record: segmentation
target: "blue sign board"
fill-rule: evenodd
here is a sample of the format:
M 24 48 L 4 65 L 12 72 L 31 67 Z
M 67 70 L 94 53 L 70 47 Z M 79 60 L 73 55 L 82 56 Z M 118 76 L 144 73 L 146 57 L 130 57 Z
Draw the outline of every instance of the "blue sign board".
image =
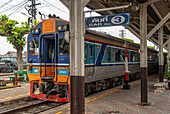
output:
M 130 24 L 130 13 L 124 13 L 122 14 L 106 15 L 102 16 L 90 17 L 85 18 L 86 22 L 86 28 L 102 27 L 111 26 L 115 26 L 126 25 Z

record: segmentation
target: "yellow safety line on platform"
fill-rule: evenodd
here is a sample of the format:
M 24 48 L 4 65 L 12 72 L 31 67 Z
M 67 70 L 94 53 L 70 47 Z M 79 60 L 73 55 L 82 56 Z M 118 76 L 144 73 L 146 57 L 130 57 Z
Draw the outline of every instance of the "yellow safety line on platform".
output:
M 58 112 L 55 114 L 60 114 L 64 112 L 61 111 L 59 112 Z
M 98 96 L 85 101 L 87 103 L 89 103 L 90 102 L 98 99 L 105 96 L 118 91 L 122 89 L 121 88 L 117 88 L 115 89 L 110 91 Z M 61 111 L 56 113 L 56 114 L 60 114 L 67 110 L 70 110 L 70 106 L 69 108 L 66 108 Z M 134 85 L 140 82 L 140 80 L 136 80 L 138 81 L 131 82 L 130 85 Z M 149 79 L 156 76 L 156 74 L 152 75 L 148 77 Z

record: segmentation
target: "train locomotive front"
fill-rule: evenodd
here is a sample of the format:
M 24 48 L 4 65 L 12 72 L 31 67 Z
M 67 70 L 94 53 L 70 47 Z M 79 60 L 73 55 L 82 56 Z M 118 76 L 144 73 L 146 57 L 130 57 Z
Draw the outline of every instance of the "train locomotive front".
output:
M 30 97 L 33 97 L 39 99 L 58 102 L 69 102 L 70 100 L 70 87 L 69 66 L 69 44 L 67 39 L 68 37 L 69 26 L 67 21 L 66 21 L 54 18 L 56 19 L 48 19 L 41 22 L 31 29 L 30 33 L 28 36 L 27 46 L 28 64 L 27 68 L 29 81 L 31 82 L 30 89 Z

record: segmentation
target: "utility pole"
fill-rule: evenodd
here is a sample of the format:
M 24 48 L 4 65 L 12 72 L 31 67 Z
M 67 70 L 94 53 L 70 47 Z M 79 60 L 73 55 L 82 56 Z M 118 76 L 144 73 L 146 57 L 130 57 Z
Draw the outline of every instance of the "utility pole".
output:
M 36 19 L 36 6 L 35 8 L 36 4 L 35 5 L 36 1 L 35 0 L 31 0 L 32 4 L 31 6 L 32 8 L 32 14 L 33 20 Z
M 36 5 L 42 5 L 39 3 L 36 4 L 36 0 L 28 0 L 31 1 L 31 5 L 26 5 L 25 8 L 28 12 L 29 16 L 30 15 L 32 16 L 28 18 L 28 23 L 32 22 L 30 23 L 32 23 L 32 28 L 33 26 L 34 20 L 36 19 L 37 9 L 36 10 Z
M 125 38 L 126 34 L 126 32 L 127 31 L 123 30 L 118 31 L 120 32 L 119 36 L 122 38 Z

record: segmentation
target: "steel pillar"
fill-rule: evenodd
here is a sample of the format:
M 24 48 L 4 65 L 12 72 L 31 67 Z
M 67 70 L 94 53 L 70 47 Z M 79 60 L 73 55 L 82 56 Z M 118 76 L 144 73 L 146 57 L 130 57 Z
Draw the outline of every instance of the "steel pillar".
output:
M 141 85 L 141 101 L 140 105 L 147 105 L 148 103 L 148 97 L 147 82 L 148 73 L 147 62 L 147 5 L 145 4 L 141 4 L 140 7 L 140 65 L 141 71 L 140 69 Z
M 170 41 L 168 44 L 168 58 L 170 58 Z M 169 38 L 170 40 L 170 36 L 169 34 Z
M 164 61 L 163 48 L 163 26 L 159 28 L 161 29 L 158 30 L 158 37 L 159 51 L 159 82 L 163 82 L 164 66 Z
M 167 51 L 168 51 L 168 54 L 167 54 L 167 62 L 169 57 L 170 58 L 170 35 L 168 35 L 168 38 L 166 42 L 168 43 L 164 45 L 167 45 Z M 168 42 L 167 41 L 168 41 Z M 165 46 L 164 46 L 165 47 Z
M 84 28 L 84 19 L 83 14 L 84 8 L 88 2 L 86 1 L 88 0 L 70 0 L 69 4 L 70 14 L 70 67 L 71 85 L 71 110 L 71 114 L 85 114 L 85 110 L 84 93 L 84 78 L 85 74 L 84 69 Z

